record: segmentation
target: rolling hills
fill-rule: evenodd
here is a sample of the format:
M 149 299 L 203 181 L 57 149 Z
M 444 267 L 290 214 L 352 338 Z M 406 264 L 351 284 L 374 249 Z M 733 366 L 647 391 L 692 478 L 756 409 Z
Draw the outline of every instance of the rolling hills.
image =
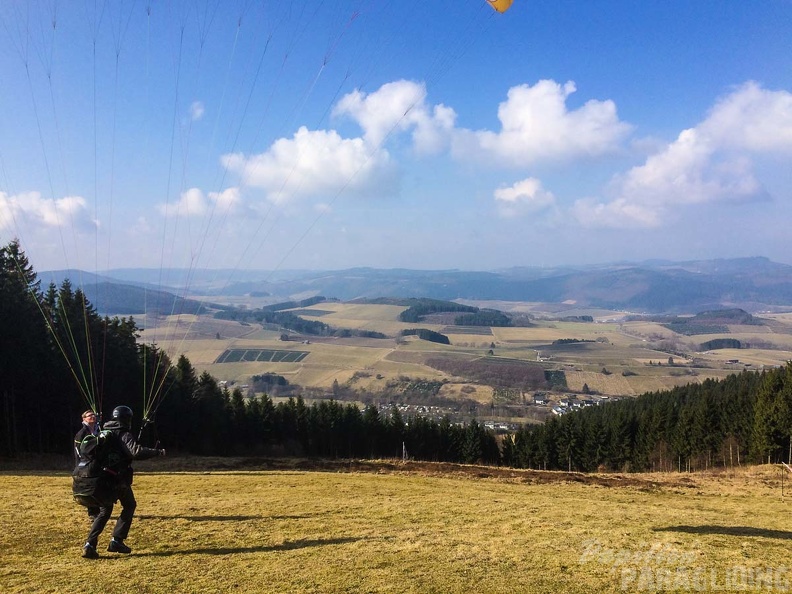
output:
M 346 301 L 363 298 L 392 297 L 423 297 L 446 300 L 535 302 L 574 304 L 578 307 L 647 313 L 696 313 L 707 310 L 737 307 L 749 312 L 776 311 L 792 307 L 792 266 L 773 262 L 764 257 L 704 261 L 623 263 L 590 267 L 514 268 L 495 271 L 426 270 L 358 268 L 334 271 L 170 270 L 120 269 L 103 272 L 99 275 L 76 271 L 55 271 L 41 274 L 42 278 L 59 283 L 64 277 L 79 278 L 84 291 L 101 312 L 143 313 L 146 307 L 140 291 L 136 297 L 128 290 L 123 307 L 117 303 L 119 296 L 108 289 L 105 283 L 144 287 L 149 291 L 164 291 L 186 298 L 217 303 L 239 303 L 250 297 L 264 297 L 273 302 L 322 295 Z

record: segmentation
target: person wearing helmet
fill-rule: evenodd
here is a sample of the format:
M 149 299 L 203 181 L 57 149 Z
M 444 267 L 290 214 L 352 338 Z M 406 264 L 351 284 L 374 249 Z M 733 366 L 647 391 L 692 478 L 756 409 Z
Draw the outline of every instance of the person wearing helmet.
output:
M 131 431 L 133 412 L 130 407 L 121 405 L 115 408 L 112 413 L 112 419 L 104 424 L 104 430 L 112 433 L 111 444 L 106 471 L 115 474 L 116 484 L 116 500 L 120 502 L 122 509 L 113 531 L 112 539 L 106 549 L 110 552 L 128 554 L 132 549 L 123 542 L 128 535 L 136 506 L 136 502 L 132 488 L 133 472 L 131 462 L 165 455 L 165 450 L 145 447 L 140 445 Z M 99 507 L 99 512 L 91 526 L 86 543 L 83 547 L 83 557 L 93 559 L 98 558 L 97 546 L 99 537 L 112 514 L 114 503 Z

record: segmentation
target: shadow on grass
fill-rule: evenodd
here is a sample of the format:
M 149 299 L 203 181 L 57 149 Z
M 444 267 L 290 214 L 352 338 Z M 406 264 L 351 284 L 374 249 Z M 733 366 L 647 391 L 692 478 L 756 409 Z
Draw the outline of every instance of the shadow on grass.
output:
M 134 553 L 135 557 L 166 557 L 180 555 L 194 555 L 198 554 L 211 555 L 222 555 L 267 552 L 287 551 L 321 546 L 340 545 L 359 541 L 363 538 L 345 537 L 343 538 L 319 539 L 303 539 L 292 541 L 287 541 L 278 545 L 268 545 L 241 547 L 208 547 L 191 549 L 138 553 Z
M 143 514 L 135 517 L 140 520 L 170 520 L 181 519 L 195 522 L 228 521 L 272 520 L 307 519 L 314 514 L 288 515 L 271 516 L 265 515 L 147 515 Z
M 706 535 L 719 535 L 745 537 L 757 537 L 788 540 L 792 540 L 792 532 L 790 531 L 768 529 L 744 526 L 726 526 L 712 525 L 690 526 L 680 525 L 682 526 L 672 526 L 661 528 L 655 528 L 654 531 L 659 532 L 679 532 L 691 534 Z

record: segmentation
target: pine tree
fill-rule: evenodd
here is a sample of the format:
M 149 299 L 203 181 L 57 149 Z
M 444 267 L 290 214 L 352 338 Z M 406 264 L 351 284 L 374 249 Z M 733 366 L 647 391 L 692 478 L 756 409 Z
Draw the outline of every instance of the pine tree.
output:
M 0 373 L 4 383 L 0 391 L 0 456 L 13 456 L 21 452 L 38 451 L 49 451 L 64 439 L 65 434 L 55 421 L 68 413 L 68 407 L 53 388 L 59 384 L 59 379 L 51 374 L 48 332 L 41 307 L 42 297 L 36 275 L 18 241 L 15 240 L 0 249 Z
M 780 461 L 784 455 L 784 446 L 788 446 L 792 424 L 792 363 L 788 363 L 785 368 L 773 370 L 766 374 L 758 391 L 754 411 L 754 419 L 751 444 L 751 453 L 757 462 L 763 462 Z
M 468 423 L 465 430 L 462 454 L 462 458 L 464 462 L 470 464 L 481 463 L 484 457 L 483 436 L 484 428 L 474 419 Z

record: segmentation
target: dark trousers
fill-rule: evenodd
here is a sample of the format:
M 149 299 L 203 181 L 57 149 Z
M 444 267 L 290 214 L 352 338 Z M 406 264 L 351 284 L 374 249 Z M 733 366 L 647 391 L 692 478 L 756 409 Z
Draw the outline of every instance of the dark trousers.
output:
M 118 488 L 117 494 L 119 503 L 121 504 L 122 509 L 113 531 L 113 537 L 119 540 L 123 540 L 127 538 L 129 532 L 136 507 L 136 502 L 132 488 L 124 486 Z M 112 514 L 115 505 L 111 502 L 110 504 L 99 507 L 99 512 L 92 525 L 86 541 L 96 548 L 98 542 L 98 538 L 104 529 Z

